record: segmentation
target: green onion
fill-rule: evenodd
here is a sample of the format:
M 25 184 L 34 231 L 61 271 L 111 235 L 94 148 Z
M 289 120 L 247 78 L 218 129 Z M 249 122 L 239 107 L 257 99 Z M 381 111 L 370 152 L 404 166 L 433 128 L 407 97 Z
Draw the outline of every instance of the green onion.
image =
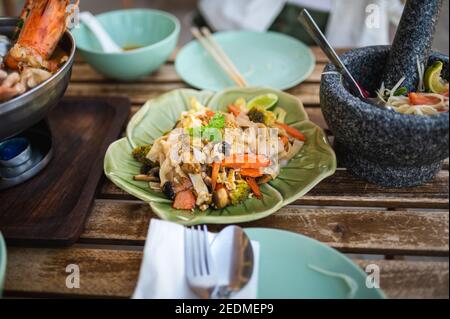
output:
M 406 96 L 408 93 L 408 88 L 406 87 L 401 87 L 399 88 L 395 91 L 394 96 Z
M 287 114 L 285 110 L 279 107 L 277 107 L 273 112 L 276 118 L 276 121 L 279 123 L 285 123 L 285 119 Z

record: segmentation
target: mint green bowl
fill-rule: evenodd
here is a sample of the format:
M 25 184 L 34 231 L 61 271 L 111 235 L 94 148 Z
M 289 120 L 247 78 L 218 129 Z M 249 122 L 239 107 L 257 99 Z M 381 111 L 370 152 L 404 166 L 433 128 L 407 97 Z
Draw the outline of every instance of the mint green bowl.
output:
M 176 48 L 180 31 L 180 23 L 176 17 L 163 11 L 140 9 L 133 9 L 108 12 L 97 16 L 97 18 L 116 43 L 123 48 L 138 47 L 138 49 L 117 53 L 103 53 L 100 45 L 89 29 L 82 23 L 72 32 L 76 40 L 78 49 L 85 61 L 100 73 L 107 77 L 124 81 L 133 81 L 151 73 L 164 64 Z

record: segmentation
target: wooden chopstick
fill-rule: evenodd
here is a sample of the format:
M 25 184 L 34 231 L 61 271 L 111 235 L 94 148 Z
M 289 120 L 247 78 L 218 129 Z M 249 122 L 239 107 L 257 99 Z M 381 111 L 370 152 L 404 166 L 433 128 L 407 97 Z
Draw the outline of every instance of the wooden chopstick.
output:
M 221 55 L 217 51 L 214 47 L 207 39 L 207 38 L 202 35 L 198 28 L 195 27 L 190 29 L 193 35 L 208 52 L 229 77 L 240 87 L 246 86 L 245 84 L 239 76 L 239 74 L 236 74 L 230 66 L 226 63 Z
M 204 36 L 208 39 L 210 43 L 218 53 L 219 55 L 231 69 L 232 71 L 237 77 L 242 85 L 243 86 L 247 86 L 246 80 L 245 79 L 232 61 L 223 49 L 217 42 L 214 38 L 210 31 L 207 27 L 203 27 L 201 30 Z

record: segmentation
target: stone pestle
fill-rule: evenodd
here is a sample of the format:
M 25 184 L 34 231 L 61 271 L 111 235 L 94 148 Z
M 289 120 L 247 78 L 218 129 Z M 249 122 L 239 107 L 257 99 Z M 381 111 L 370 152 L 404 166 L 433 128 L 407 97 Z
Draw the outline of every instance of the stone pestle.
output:
M 384 73 L 383 80 L 387 88 L 393 88 L 404 75 L 406 79 L 403 85 L 407 87 L 409 91 L 416 91 L 419 83 L 419 74 L 417 64 L 417 59 L 426 66 L 431 49 L 437 23 L 442 6 L 443 0 L 407 0 L 404 10 L 389 56 Z

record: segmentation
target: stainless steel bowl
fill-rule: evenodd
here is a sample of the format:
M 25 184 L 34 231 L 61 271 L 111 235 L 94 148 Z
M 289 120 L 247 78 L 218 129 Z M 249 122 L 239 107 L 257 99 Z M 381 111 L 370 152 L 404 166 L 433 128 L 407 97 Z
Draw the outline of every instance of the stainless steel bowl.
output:
M 9 137 L 14 136 L 31 127 L 46 117 L 50 110 L 60 101 L 66 90 L 69 82 L 76 49 L 75 40 L 69 32 L 66 32 L 61 40 L 59 45 L 69 54 L 69 59 L 60 70 L 49 79 L 31 90 L 9 101 L 0 104 L 0 141 Z M 0 18 L 0 34 L 11 37 L 18 20 L 17 18 Z

